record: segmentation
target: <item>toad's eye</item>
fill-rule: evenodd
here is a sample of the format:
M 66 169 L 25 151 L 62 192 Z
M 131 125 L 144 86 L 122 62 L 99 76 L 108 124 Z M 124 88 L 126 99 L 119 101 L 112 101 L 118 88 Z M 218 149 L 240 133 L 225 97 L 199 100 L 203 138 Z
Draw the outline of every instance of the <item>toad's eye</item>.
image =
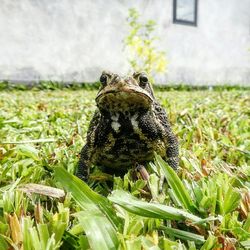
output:
M 108 78 L 106 74 L 102 74 L 100 78 L 100 81 L 102 85 L 106 85 L 107 84 L 107 80 Z
M 141 87 L 145 87 L 149 80 L 147 76 L 145 74 L 142 74 L 142 76 L 141 74 L 139 78 L 140 84 Z

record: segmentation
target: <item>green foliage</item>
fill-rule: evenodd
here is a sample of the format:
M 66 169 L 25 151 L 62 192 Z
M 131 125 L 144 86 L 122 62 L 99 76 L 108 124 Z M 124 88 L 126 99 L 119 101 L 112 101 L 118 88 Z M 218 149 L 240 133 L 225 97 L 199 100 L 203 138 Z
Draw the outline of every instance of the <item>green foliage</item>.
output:
M 111 206 L 107 199 L 100 195 L 96 193 L 85 183 L 75 176 L 73 175 L 69 175 L 67 171 L 65 169 L 57 167 L 55 170 L 55 177 L 62 185 L 66 190 L 72 193 L 72 196 L 83 210 L 90 210 L 96 215 L 103 216 L 103 220 L 110 219 L 110 223 L 114 223 L 114 225 L 109 226 L 112 228 L 113 226 L 116 230 L 116 224 L 117 226 L 119 220 L 113 211 L 112 212 Z
M 176 173 L 158 156 L 147 168 L 150 176 L 148 182 L 139 178 L 135 181 L 130 170 L 124 177 L 115 177 L 113 183 L 104 181 L 109 177 L 93 165 L 90 181 L 87 185 L 72 175 L 77 165 L 79 152 L 84 143 L 89 122 L 95 109 L 94 98 L 97 91 L 89 90 L 74 91 L 65 88 L 52 90 L 0 91 L 0 249 L 72 249 L 180 249 L 242 249 L 250 247 L 250 184 L 249 91 L 236 90 L 200 91 L 156 91 L 156 96 L 166 109 L 174 131 L 178 135 L 180 146 L 180 169 Z M 30 192 L 22 187 L 30 182 L 67 190 L 64 199 L 45 194 Z
M 167 165 L 167 164 L 160 156 L 156 155 L 155 157 L 157 166 L 161 169 L 165 176 L 171 189 L 171 193 L 174 197 L 174 201 L 176 201 L 177 205 L 181 205 L 184 209 L 186 209 L 191 212 L 196 212 L 196 207 L 189 194 L 188 191 L 181 181 L 178 176 L 172 168 Z M 170 188 L 168 191 L 170 192 Z
M 146 71 L 150 76 L 153 82 L 153 76 L 157 73 L 165 73 L 166 71 L 167 64 L 165 52 L 158 49 L 156 45 L 157 45 L 156 41 L 158 38 L 153 34 L 156 28 L 156 24 L 154 20 L 149 20 L 145 22 L 140 21 L 140 16 L 137 10 L 132 8 L 133 9 L 129 9 L 129 15 L 127 19 L 128 24 L 130 28 L 128 36 L 125 38 L 124 43 L 127 51 L 129 55 L 129 62 L 132 70 L 137 71 Z
M 62 89 L 71 90 L 97 90 L 100 86 L 100 82 L 82 83 L 77 82 L 69 83 L 61 83 L 49 81 L 41 81 L 37 83 L 36 82 L 28 84 L 17 83 L 13 83 L 5 81 L 0 82 L 0 91 L 4 91 L 9 90 L 7 91 L 24 90 L 22 91 L 31 90 L 64 90 Z M 167 84 L 158 84 L 154 86 L 155 89 L 163 91 L 171 91 L 175 90 L 182 91 L 188 91 L 211 90 L 216 91 L 233 90 L 249 90 L 250 87 L 246 85 L 231 85 L 220 83 L 222 84 L 210 85 L 188 85 L 184 83 L 169 83 Z
M 71 192 L 73 197 L 79 205 L 83 211 L 81 211 L 75 214 L 79 221 L 89 241 L 89 244 L 92 249 L 117 249 L 118 243 L 116 232 L 117 228 L 116 225 L 119 220 L 113 211 L 112 208 L 107 199 L 99 195 L 91 190 L 86 183 L 82 182 L 81 180 L 74 176 L 69 174 L 65 169 L 61 168 L 56 168 L 55 172 L 55 176 L 58 181 L 65 187 L 67 191 Z
M 41 207 L 40 202 L 32 206 L 34 218 L 28 215 L 28 210 L 32 211 L 22 205 L 30 203 L 24 195 L 17 190 L 13 191 L 9 190 L 8 195 L 14 199 L 10 198 L 9 201 L 3 200 L 3 217 L 1 218 L 0 243 L 1 249 L 9 249 L 9 245 L 14 249 L 18 249 L 17 246 L 23 246 L 23 249 L 32 250 L 53 250 L 58 249 L 62 244 L 62 238 L 66 229 L 69 225 L 69 208 L 65 207 L 62 203 L 57 203 L 57 212 L 53 213 L 49 211 L 46 211 Z M 12 210 L 10 212 L 10 208 L 6 209 L 6 203 L 10 201 Z M 22 200 L 17 203 L 16 198 L 21 196 Z M 46 217 L 42 215 L 46 212 Z
M 83 82 L 75 82 L 69 83 L 53 81 L 46 81 L 19 83 L 21 82 L 15 83 L 14 83 L 7 81 L 0 81 L 0 91 L 4 91 L 9 90 L 13 91 L 14 90 L 22 90 L 24 91 L 33 89 L 34 90 L 50 90 L 48 91 L 57 90 L 67 89 L 76 90 L 80 89 L 89 90 L 98 89 L 100 86 L 100 82 L 93 82 L 89 83 Z
M 137 199 L 131 195 L 125 192 L 120 190 L 117 190 L 113 192 L 113 193 L 109 198 L 110 200 L 124 208 L 130 212 L 145 217 L 156 218 L 174 220 L 182 220 L 187 219 L 189 220 L 197 223 L 198 222 L 202 219 L 189 213 L 184 210 L 177 209 L 172 207 L 160 204 L 148 203 L 144 201 L 141 201 Z

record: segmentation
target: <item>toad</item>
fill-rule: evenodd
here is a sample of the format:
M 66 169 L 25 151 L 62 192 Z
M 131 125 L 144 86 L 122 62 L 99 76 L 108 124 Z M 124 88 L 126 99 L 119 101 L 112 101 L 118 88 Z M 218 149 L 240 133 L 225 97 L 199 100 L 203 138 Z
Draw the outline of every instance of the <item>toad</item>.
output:
M 90 123 L 87 134 L 87 140 L 85 145 L 82 149 L 78 168 L 76 174 L 79 178 L 86 181 L 88 178 L 91 164 L 103 167 L 112 173 L 126 171 L 137 164 L 144 165 L 154 159 L 154 152 L 162 156 L 173 169 L 178 168 L 178 141 L 172 130 L 164 108 L 160 105 L 156 99 L 147 74 L 143 72 L 137 72 L 130 76 L 122 77 L 117 74 L 109 72 L 103 72 L 100 78 L 101 86 L 95 100 L 97 105 L 97 108 Z

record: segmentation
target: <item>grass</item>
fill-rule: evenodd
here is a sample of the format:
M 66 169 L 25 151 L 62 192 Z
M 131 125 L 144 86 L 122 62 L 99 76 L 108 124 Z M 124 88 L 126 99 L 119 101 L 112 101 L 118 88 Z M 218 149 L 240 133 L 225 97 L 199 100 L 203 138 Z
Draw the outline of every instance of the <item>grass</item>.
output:
M 95 109 L 94 99 L 96 94 L 96 89 L 51 89 L 33 89 L 24 91 L 7 89 L 0 91 L 0 249 L 128 249 L 243 249 L 250 248 L 250 128 L 250 91 L 238 89 L 212 91 L 207 89 L 194 91 L 156 91 L 156 95 L 167 111 L 174 131 L 178 136 L 180 143 L 180 169 L 177 174 L 158 156 L 147 166 L 150 176 L 148 183 L 140 178 L 134 180 L 130 171 L 123 177 L 115 177 L 113 183 L 106 181 L 108 177 L 97 167 L 93 167 L 90 181 L 87 185 L 72 175 L 76 168 L 81 148 L 84 144 L 88 125 Z M 162 184 L 162 175 L 168 180 Z

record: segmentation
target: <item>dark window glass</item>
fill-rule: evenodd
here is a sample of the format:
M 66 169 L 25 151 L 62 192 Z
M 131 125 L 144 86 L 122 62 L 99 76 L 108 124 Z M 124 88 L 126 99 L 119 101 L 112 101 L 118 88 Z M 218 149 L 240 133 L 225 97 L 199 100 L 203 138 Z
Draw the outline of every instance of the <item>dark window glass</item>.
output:
M 191 25 L 197 26 L 197 10 L 198 0 L 172 0 L 174 1 L 173 12 L 173 22 L 176 23 Z

